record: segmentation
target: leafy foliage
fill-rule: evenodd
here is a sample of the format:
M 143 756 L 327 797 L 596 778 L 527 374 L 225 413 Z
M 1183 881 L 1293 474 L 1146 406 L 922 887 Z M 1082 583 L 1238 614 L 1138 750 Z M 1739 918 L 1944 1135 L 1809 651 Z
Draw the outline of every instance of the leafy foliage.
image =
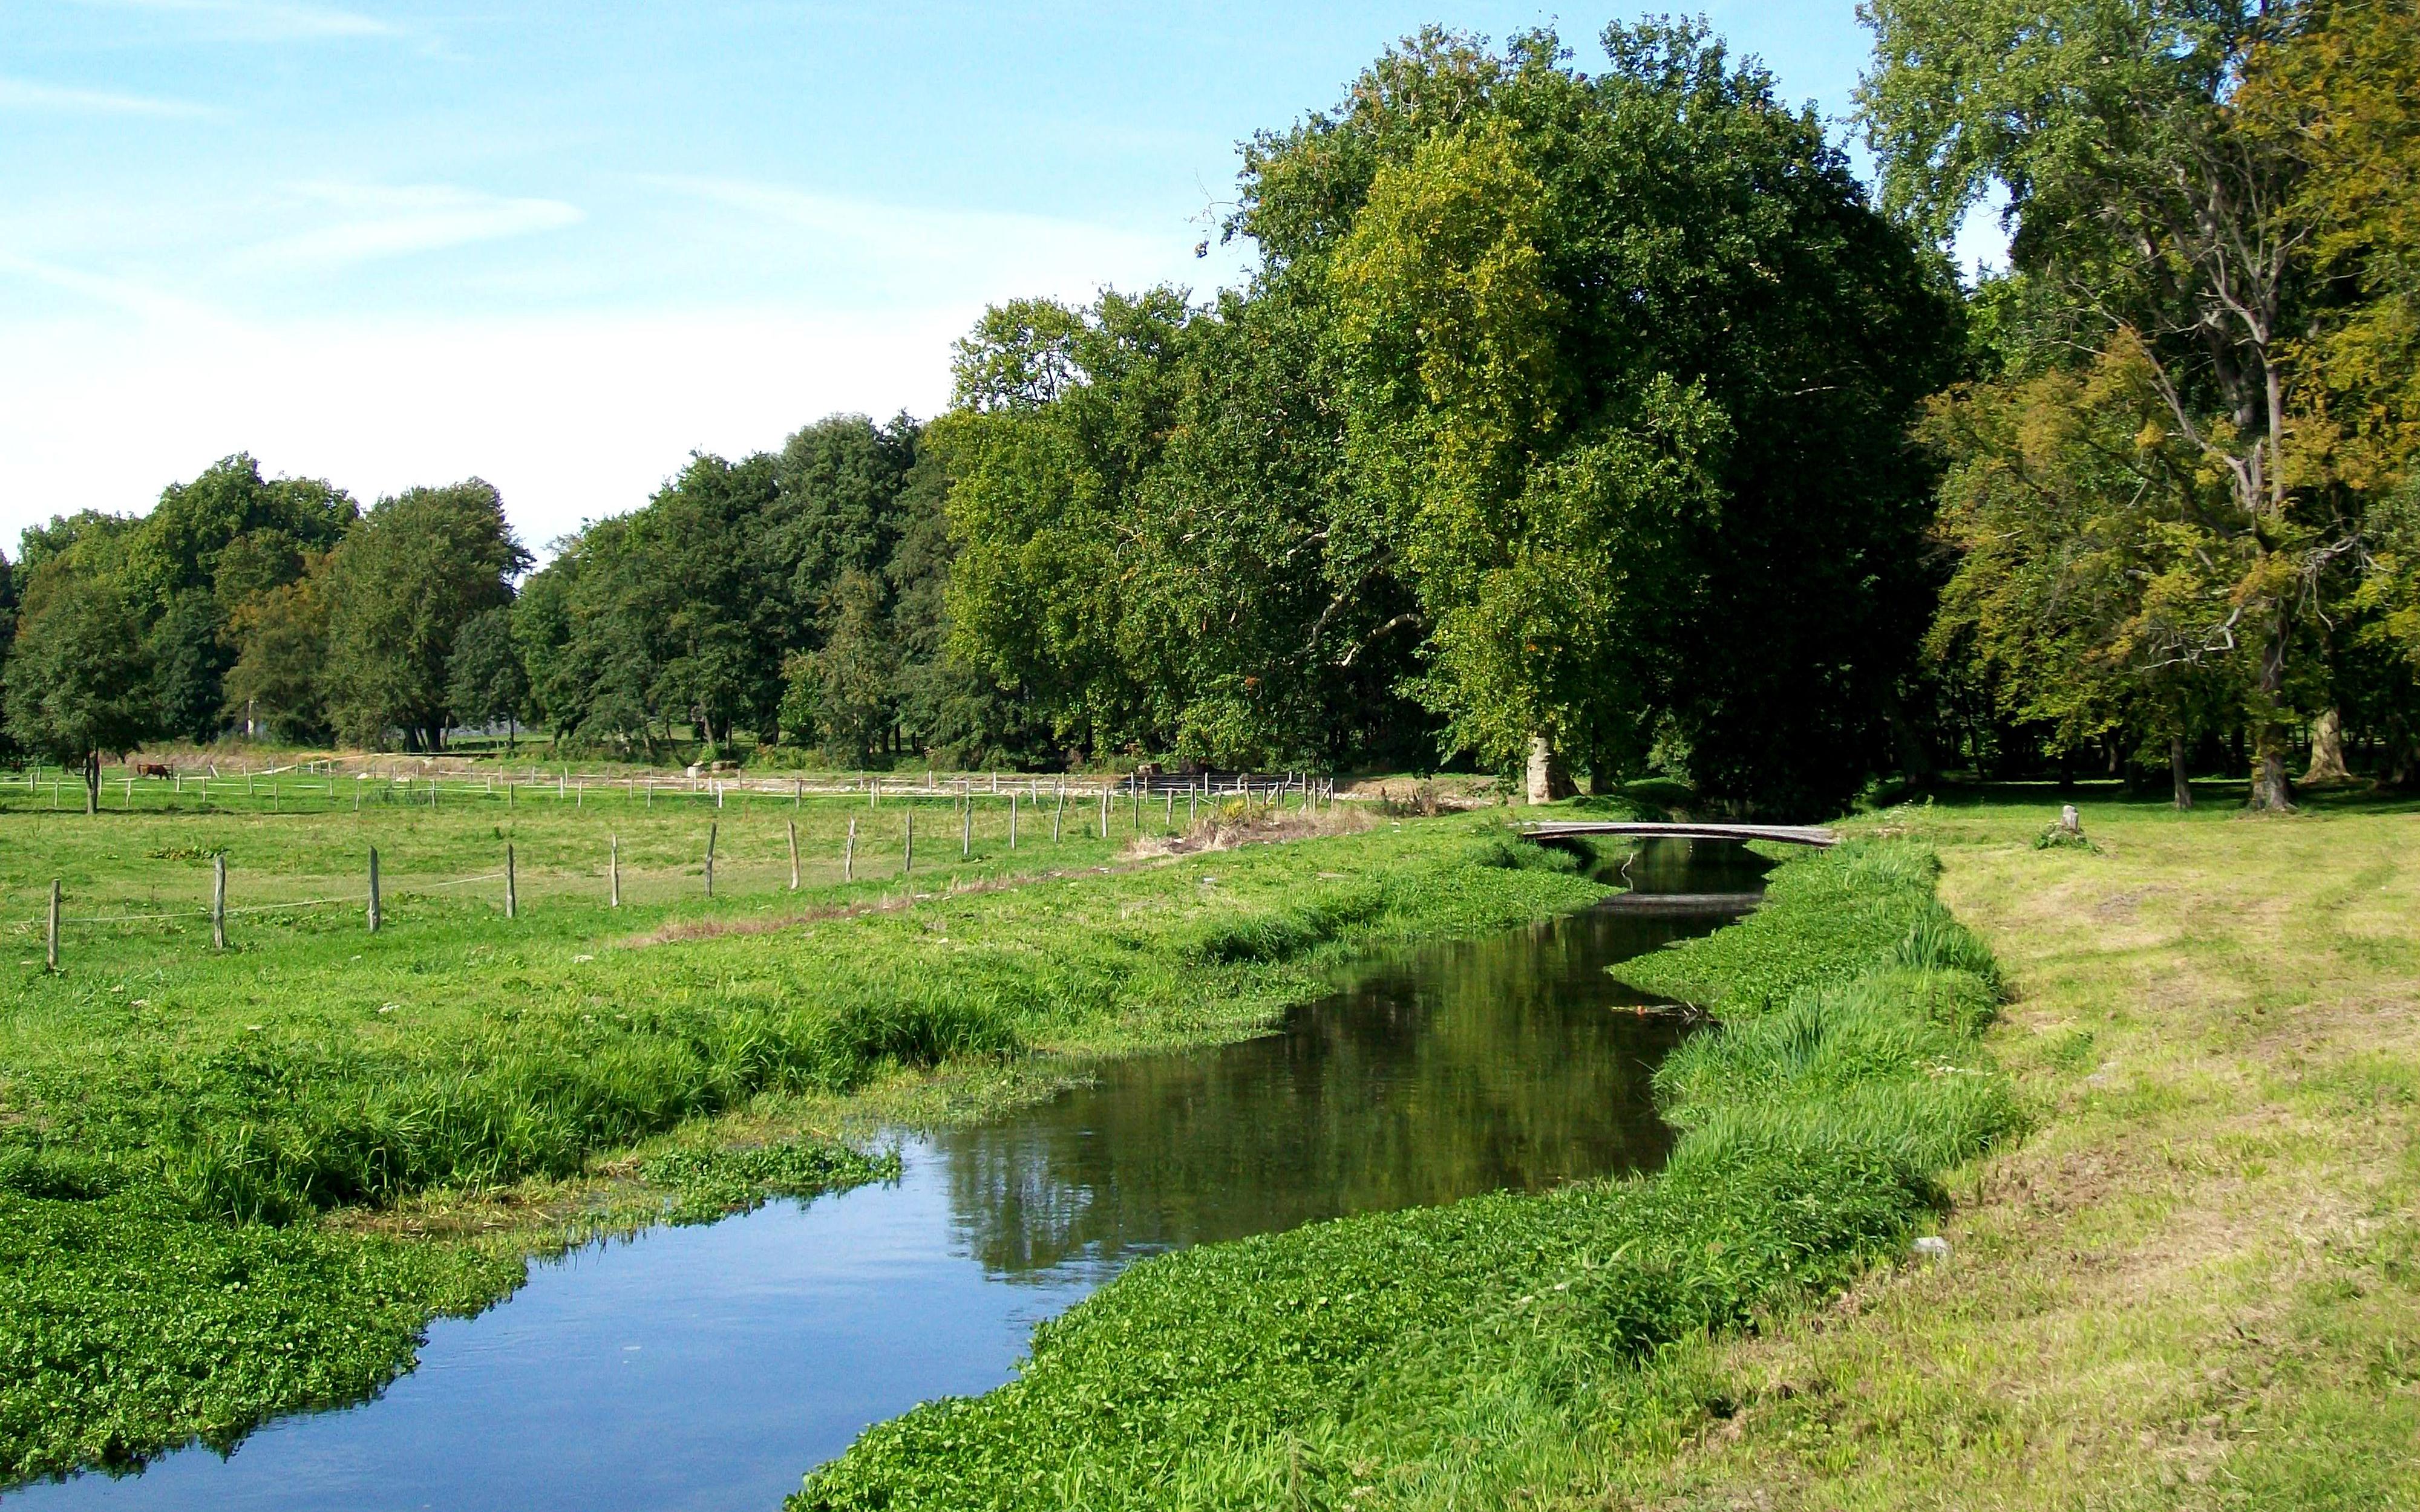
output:
M 448 721 L 447 677 L 457 635 L 470 618 L 510 601 L 512 580 L 531 561 L 504 520 L 501 497 L 492 486 L 476 479 L 443 488 L 418 488 L 378 501 L 330 555 L 326 569 L 329 612 L 327 688 L 330 709 L 340 730 L 366 745 L 382 745 L 389 729 L 399 729 L 413 748 L 438 748 Z

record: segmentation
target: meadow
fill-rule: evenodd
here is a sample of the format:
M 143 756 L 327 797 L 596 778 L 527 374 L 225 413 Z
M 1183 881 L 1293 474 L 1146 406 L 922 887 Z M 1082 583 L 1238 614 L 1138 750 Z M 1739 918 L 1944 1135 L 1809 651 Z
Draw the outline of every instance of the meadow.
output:
M 417 1331 L 437 1312 L 481 1307 L 516 1285 L 527 1256 L 606 1227 L 715 1213 L 882 1174 L 866 1136 L 885 1120 L 943 1119 L 1063 1084 L 1093 1055 L 1246 1035 L 1326 983 L 1339 962 L 1388 942 L 1494 930 L 1580 905 L 1606 890 L 1484 816 L 1406 823 L 1226 804 L 1185 843 L 1288 841 L 1170 855 L 1169 805 L 1117 812 L 1107 838 L 1037 825 L 1008 848 L 1004 803 L 978 797 L 967 857 L 950 797 L 919 801 L 915 871 L 872 865 L 837 879 L 848 824 L 907 825 L 905 800 L 755 795 L 687 799 L 441 793 L 432 807 L 407 783 L 162 790 L 137 781 L 135 811 L 53 811 L 41 788 L 1 791 L 0 913 L 20 947 L 0 1020 L 0 1476 L 129 1461 L 196 1436 L 224 1444 L 270 1412 L 357 1397 L 409 1363 Z M 223 856 L 233 903 L 302 903 L 230 916 L 225 952 L 212 946 L 206 889 Z M 53 877 L 68 898 L 60 970 L 45 967 L 39 916 Z M 366 928 L 366 856 L 380 851 L 382 927 Z M 789 887 L 789 826 L 825 867 Z M 511 843 L 520 892 L 508 918 L 493 872 Z M 620 846 L 624 904 L 609 907 L 608 837 Z M 703 841 L 716 825 L 716 891 L 704 896 Z M 928 864 L 926 829 L 948 838 Z
M 1716 1018 L 1662 1067 L 1658 1098 L 1682 1139 L 1661 1176 L 1346 1220 L 1148 1260 L 1040 1333 L 1016 1382 L 883 1424 L 808 1480 L 797 1505 L 2410 1507 L 2420 1504 L 2420 805 L 2323 794 L 2299 816 L 2247 818 L 2210 790 L 2198 810 L 2043 786 L 1905 806 L 1845 821 L 1852 844 L 1784 860 L 1760 914 L 1621 971 Z M 425 1321 L 505 1294 L 530 1255 L 610 1227 L 707 1219 L 786 1193 L 881 1178 L 878 1126 L 959 1118 L 1079 1077 L 1088 1056 L 1247 1035 L 1373 946 L 1503 927 L 1603 896 L 1564 859 L 1508 836 L 1498 815 L 1216 821 L 1277 842 L 1179 855 L 1133 825 L 925 858 L 926 829 L 956 839 L 948 797 L 919 808 L 916 872 L 787 880 L 786 825 L 830 858 L 863 796 L 628 807 L 585 797 L 414 806 L 402 799 L 294 813 L 295 794 L 210 796 L 209 810 L 52 815 L 44 792 L 0 819 L 0 913 L 23 942 L 0 1024 L 0 1450 L 9 1477 L 132 1458 L 194 1436 L 226 1443 L 268 1412 L 355 1397 L 407 1364 Z M 204 897 L 211 851 L 225 846 L 236 889 L 349 892 L 369 843 L 388 856 L 384 927 L 369 934 L 358 901 L 238 917 L 220 955 L 202 918 L 70 926 L 62 972 L 44 972 L 31 921 L 54 874 L 78 912 L 172 911 Z M 665 894 L 604 903 L 603 836 L 661 872 Z M 526 860 L 518 918 L 478 876 L 507 838 Z M 702 820 L 746 859 L 702 896 Z M 2044 844 L 2057 803 L 2073 798 L 2089 844 Z

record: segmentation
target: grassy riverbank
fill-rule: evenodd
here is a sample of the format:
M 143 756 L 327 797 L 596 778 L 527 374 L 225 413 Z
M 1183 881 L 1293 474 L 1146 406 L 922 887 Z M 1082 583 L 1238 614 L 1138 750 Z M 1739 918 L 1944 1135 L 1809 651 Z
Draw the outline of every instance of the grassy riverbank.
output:
M 415 1333 L 432 1312 L 480 1305 L 514 1285 L 526 1253 L 594 1226 L 673 1211 L 689 1215 L 876 1173 L 836 1153 L 829 1138 L 886 1107 L 932 1116 L 1065 1075 L 1067 1055 L 1233 1037 L 1317 991 L 1347 953 L 1394 940 L 1487 931 L 1575 907 L 1604 891 L 1528 846 L 1486 838 L 1482 820 L 1446 818 L 1158 861 L 1125 835 L 1005 847 L 931 873 L 786 890 L 785 880 L 609 911 L 589 887 L 538 890 L 509 921 L 488 897 L 397 886 L 375 936 L 348 907 L 249 916 L 222 956 L 192 918 L 85 927 L 55 976 L 28 949 L 0 1007 L 0 1480 L 137 1456 L 198 1435 L 224 1443 L 268 1412 L 359 1396 L 408 1362 Z M 509 833 L 536 855 L 596 849 L 605 831 L 593 805 L 531 814 L 491 801 L 435 810 L 12 816 L 0 877 L 12 918 L 44 871 L 123 912 L 165 911 L 220 845 L 250 873 L 334 878 L 370 843 L 414 861 L 395 876 L 467 873 Z M 837 801 L 758 816 L 836 839 L 849 807 Z M 663 819 L 703 829 L 694 810 Z
M 1496 1504 L 1607 1425 L 1720 1410 L 1655 1366 L 1667 1349 L 1824 1298 L 1903 1247 L 1944 1196 L 1935 1177 L 2020 1127 L 2018 1104 L 1977 1041 L 1998 994 L 1991 956 L 1934 902 L 1931 853 L 1905 841 L 1874 841 L 1792 861 L 1775 873 L 1766 907 L 1733 929 L 1624 966 L 1623 974 L 1715 1011 L 1727 1026 L 1676 1051 L 1657 1078 L 1683 1139 L 1660 1177 L 1342 1220 L 1149 1260 L 1040 1332 L 1019 1379 L 982 1397 L 932 1403 L 876 1429 L 811 1479 L 793 1505 L 800 1509 L 1220 1505 Z
M 1520 1486 L 1533 1505 L 1643 1507 L 2408 1509 L 2420 1505 L 2420 805 L 2318 795 L 2302 816 L 2250 819 L 2221 799 L 2186 815 L 2110 796 L 2080 804 L 2094 850 L 2033 845 L 2060 795 L 2045 791 L 1897 812 L 1874 821 L 1939 847 L 1945 898 L 1993 944 L 2013 992 L 1987 1042 L 2036 1113 L 2038 1133 L 1953 1173 L 1947 1264 L 1873 1273 L 1833 1309 L 1784 1319 L 1759 1335 L 1674 1350 L 1662 1367 L 1683 1401 L 1637 1431 L 1595 1433 L 1537 1461 Z M 1685 1410 L 1689 1396 L 1725 1402 L 1722 1416 Z

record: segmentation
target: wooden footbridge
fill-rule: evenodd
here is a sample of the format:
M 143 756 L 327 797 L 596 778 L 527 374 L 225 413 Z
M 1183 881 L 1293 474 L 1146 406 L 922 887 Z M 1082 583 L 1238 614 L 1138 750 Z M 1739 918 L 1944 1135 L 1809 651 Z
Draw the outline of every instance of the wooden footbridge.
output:
M 1839 835 L 1821 826 L 1789 826 L 1743 824 L 1709 823 L 1549 821 L 1522 825 L 1523 833 L 1535 840 L 1602 836 L 1632 838 L 1725 841 L 1765 841 L 1826 848 L 1838 842 Z

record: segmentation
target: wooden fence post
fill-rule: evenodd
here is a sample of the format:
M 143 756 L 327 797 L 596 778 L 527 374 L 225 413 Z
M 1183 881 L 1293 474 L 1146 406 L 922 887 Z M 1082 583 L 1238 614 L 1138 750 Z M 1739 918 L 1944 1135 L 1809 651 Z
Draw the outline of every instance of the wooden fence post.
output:
M 787 822 L 790 872 L 789 888 L 794 891 L 799 890 L 800 884 L 799 855 L 796 819 Z
M 505 861 L 505 915 L 508 920 L 517 918 L 517 872 L 515 846 L 508 841 Z
M 1056 807 L 1054 810 L 1051 838 L 1054 845 L 1060 841 L 1062 825 L 1065 808 L 1065 797 L 1063 779 L 1059 785 Z
M 51 885 L 48 906 L 46 938 L 46 962 L 48 971 L 56 972 L 59 968 L 59 947 L 61 899 L 61 882 L 55 878 Z
M 367 923 L 369 932 L 375 933 L 380 929 L 381 921 L 379 854 L 373 845 L 368 852 L 368 871 L 369 884 Z
M 972 807 L 971 795 L 970 792 L 964 798 L 962 805 L 962 859 L 970 857 L 971 844 L 971 820 Z
M 213 949 L 223 952 L 226 948 L 225 926 L 226 873 L 225 860 L 223 854 L 214 857 L 211 919 Z
M 713 895 L 714 860 L 717 834 L 719 827 L 719 822 L 710 822 L 708 838 L 706 850 L 704 877 L 705 894 L 709 900 Z
M 1019 795 L 1013 791 L 1009 794 L 1010 799 L 1008 836 L 1008 847 L 1013 851 L 1016 848 L 1017 842 Z
M 1173 789 L 1165 792 L 1165 808 L 1163 832 L 1172 829 L 1173 822 Z
M 621 905 L 618 863 L 618 836 L 609 834 L 609 906 L 617 910 Z
M 844 883 L 853 881 L 853 856 L 858 822 L 853 815 L 849 821 L 844 855 Z
M 903 876 L 912 872 L 913 822 L 914 810 L 912 804 L 906 811 L 906 819 L 903 846 Z

